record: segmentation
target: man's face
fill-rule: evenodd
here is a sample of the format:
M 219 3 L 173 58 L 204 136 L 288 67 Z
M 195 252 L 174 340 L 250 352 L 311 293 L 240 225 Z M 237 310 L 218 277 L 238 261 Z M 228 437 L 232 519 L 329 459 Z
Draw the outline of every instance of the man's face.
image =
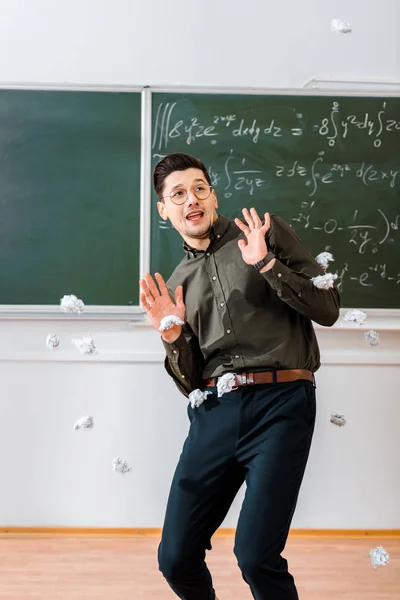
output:
M 210 187 L 202 171 L 194 167 L 183 171 L 173 171 L 165 180 L 163 193 L 164 201 L 159 201 L 157 205 L 160 216 L 165 220 L 169 219 L 174 227 L 181 235 L 189 245 L 194 240 L 208 239 L 210 228 L 217 218 L 216 210 L 218 206 L 217 199 L 214 190 L 210 191 Z M 176 204 L 172 201 L 182 202 L 186 193 L 188 199 L 182 204 Z M 205 199 L 196 198 L 196 194 L 200 197 L 208 195 Z

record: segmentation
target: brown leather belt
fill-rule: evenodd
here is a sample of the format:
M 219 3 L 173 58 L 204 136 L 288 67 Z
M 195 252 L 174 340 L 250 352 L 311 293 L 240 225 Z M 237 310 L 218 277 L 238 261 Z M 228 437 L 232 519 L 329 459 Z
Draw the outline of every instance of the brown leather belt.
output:
M 314 382 L 314 377 L 312 372 L 304 369 L 294 369 L 290 370 L 281 370 L 261 372 L 239 373 L 233 373 L 235 377 L 235 387 L 258 384 L 277 383 L 291 382 L 296 380 L 303 379 Z M 214 377 L 209 379 L 205 380 L 205 387 L 216 387 L 219 377 Z

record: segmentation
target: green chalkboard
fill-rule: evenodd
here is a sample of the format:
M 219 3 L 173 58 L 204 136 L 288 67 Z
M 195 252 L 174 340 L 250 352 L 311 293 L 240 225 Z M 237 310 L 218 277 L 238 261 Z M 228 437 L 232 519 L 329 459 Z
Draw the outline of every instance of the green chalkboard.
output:
M 220 212 L 231 218 L 241 215 L 241 208 L 254 206 L 261 214 L 267 211 L 278 214 L 288 221 L 314 255 L 328 249 L 336 257 L 329 270 L 338 274 L 337 282 L 342 294 L 342 307 L 381 308 L 400 308 L 400 235 L 400 98 L 387 97 L 200 94 L 156 93 L 153 97 L 153 116 L 152 156 L 153 166 L 162 156 L 175 151 L 186 152 L 201 158 L 209 170 L 218 198 Z M 168 276 L 184 255 L 178 233 L 158 218 L 155 195 L 153 195 L 151 237 L 152 256 L 151 268 Z
M 57 304 L 64 294 L 76 294 L 88 305 L 138 305 L 139 250 L 141 97 L 139 93 L 86 91 L 19 90 L 0 90 L 0 304 L 42 305 Z

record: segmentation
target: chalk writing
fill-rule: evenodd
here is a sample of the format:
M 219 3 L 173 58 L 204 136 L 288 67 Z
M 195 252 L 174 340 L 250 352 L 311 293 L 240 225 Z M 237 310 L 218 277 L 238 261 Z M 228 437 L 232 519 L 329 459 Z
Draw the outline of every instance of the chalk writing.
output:
M 261 122 L 259 118 L 243 117 L 237 114 L 218 114 L 214 115 L 206 121 L 202 121 L 198 116 L 193 115 L 186 119 L 177 118 L 177 102 L 168 102 L 159 104 L 156 112 L 152 145 L 153 150 L 160 150 L 168 148 L 170 141 L 178 138 L 183 143 L 189 146 L 194 144 L 197 140 L 206 137 L 211 144 L 216 142 L 216 138 L 223 136 L 225 140 L 227 134 L 235 138 L 248 138 L 254 144 L 258 144 L 264 139 L 270 138 L 277 139 L 290 136 L 295 138 L 316 133 L 323 139 L 327 139 L 329 147 L 334 147 L 337 143 L 351 137 L 353 131 L 364 134 L 376 149 L 382 146 L 384 134 L 395 135 L 400 139 L 400 118 L 394 119 L 387 116 L 387 103 L 383 101 L 381 109 L 374 115 L 364 113 L 360 115 L 352 114 L 341 114 L 341 106 L 340 101 L 334 101 L 328 116 L 324 117 L 317 123 L 304 123 L 302 113 L 296 113 L 293 117 L 293 124 L 285 129 L 274 114 L 265 115 L 265 121 Z
M 176 95 L 156 103 L 153 120 L 152 155 L 153 164 L 171 152 L 187 152 L 207 161 L 211 184 L 217 195 L 221 212 L 229 215 L 231 206 L 236 217 L 239 207 L 255 206 L 260 215 L 275 201 L 272 212 L 280 214 L 283 207 L 286 219 L 309 247 L 318 244 L 317 252 L 339 249 L 339 256 L 328 270 L 337 274 L 336 284 L 341 291 L 357 288 L 364 291 L 384 285 L 387 293 L 400 283 L 400 268 L 394 267 L 393 256 L 400 251 L 400 109 L 400 103 L 395 104 L 389 99 L 376 99 L 368 105 L 368 110 L 354 110 L 355 102 L 346 98 L 329 99 L 318 114 L 305 109 L 301 99 L 301 110 L 278 100 L 267 103 L 264 110 L 256 99 L 253 111 L 248 97 L 244 105 L 239 98 L 224 105 L 219 101 L 214 104 L 212 95 L 206 111 L 200 111 L 192 98 L 185 99 L 183 105 Z M 172 224 L 158 219 L 156 226 L 162 236 L 168 236 Z M 398 153 L 388 152 L 388 144 L 399 149 Z M 361 100 L 359 106 L 367 106 Z
M 382 134 L 386 132 L 389 133 L 400 131 L 400 120 L 386 118 L 386 102 L 382 102 L 382 109 L 374 116 L 365 113 L 361 115 L 350 114 L 341 119 L 339 116 L 340 106 L 340 102 L 333 102 L 332 108 L 330 116 L 322 119 L 318 130 L 320 135 L 326 137 L 330 146 L 334 146 L 339 138 L 346 139 L 351 133 L 351 129 L 357 129 L 365 132 L 369 139 L 373 140 L 373 146 L 378 149 L 382 143 Z
M 233 154 L 233 150 L 230 150 L 230 154 L 225 161 L 224 168 L 225 180 L 226 184 L 224 188 L 224 198 L 231 198 L 234 192 L 243 190 L 251 196 L 254 194 L 254 189 L 262 186 L 266 181 L 259 176 L 263 172 L 260 170 L 246 168 L 246 158 L 236 159 Z
M 300 160 L 295 160 L 292 165 L 288 166 L 282 165 L 276 165 L 275 177 L 294 178 L 307 178 L 302 182 L 310 189 L 309 196 L 311 197 L 316 194 L 320 185 L 332 184 L 336 181 L 352 178 L 359 179 L 366 186 L 373 185 L 376 181 L 379 185 L 382 182 L 392 188 L 398 183 L 399 179 L 400 166 L 396 168 L 383 169 L 372 164 L 368 166 L 364 161 L 358 168 L 347 164 L 330 164 L 326 162 L 325 151 L 320 151 L 317 157 L 310 166 L 301 164 Z

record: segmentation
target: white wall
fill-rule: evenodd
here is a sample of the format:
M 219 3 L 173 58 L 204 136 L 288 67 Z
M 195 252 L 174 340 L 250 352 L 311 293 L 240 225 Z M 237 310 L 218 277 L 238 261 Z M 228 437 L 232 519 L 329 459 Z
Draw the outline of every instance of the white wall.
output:
M 145 326 L 106 322 L 4 321 L 0 321 L 0 416 L 3 427 L 0 442 L 2 490 L 0 497 L 0 526 L 64 526 L 161 527 L 170 479 L 187 429 L 185 400 L 178 394 L 162 368 L 163 353 L 157 333 Z M 300 87 L 311 78 L 400 80 L 399 0 L 337 1 L 305 0 L 301 3 L 258 0 L 189 2 L 82 0 L 0 0 L 0 83 L 229 86 L 256 87 L 280 86 Z M 371 313 L 368 327 L 381 331 L 381 345 L 373 349 L 365 344 L 362 331 L 341 321 L 332 329 L 317 328 L 324 365 L 318 373 L 318 419 L 310 461 L 293 526 L 316 528 L 400 528 L 399 432 L 400 312 L 387 316 Z M 70 339 L 90 330 L 100 350 L 99 360 L 84 359 L 70 347 Z M 332 17 L 349 21 L 354 28 L 351 35 L 334 34 L 329 30 Z M 116 454 L 127 459 L 134 469 L 123 477 L 112 470 L 111 460 Z M 72 432 L 75 419 L 91 412 L 95 420 L 94 430 Z M 45 336 L 52 330 L 62 335 L 63 346 L 52 354 L 44 347 Z M 344 413 L 349 423 L 342 429 L 328 422 L 332 412 Z M 235 526 L 241 498 L 237 499 L 224 525 Z
M 90 323 L 90 332 L 99 348 L 99 359 L 80 357 L 69 340 L 87 333 L 81 322 L 0 322 L 0 421 L 3 425 L 0 440 L 2 491 L 0 498 L 0 525 L 19 526 L 161 527 L 170 480 L 187 430 L 186 403 L 162 369 L 163 354 L 157 333 L 147 326 L 126 324 L 117 328 L 113 323 Z M 400 408 L 398 391 L 400 366 L 398 321 L 400 314 L 397 310 L 397 316 L 389 319 L 370 316 L 368 326 L 381 329 L 381 345 L 375 348 L 365 345 L 363 333 L 367 325 L 355 328 L 341 320 L 331 329 L 317 328 L 324 365 L 317 374 L 318 396 L 318 418 L 310 460 L 294 523 L 295 527 L 324 528 L 399 528 L 399 488 L 400 454 L 398 450 Z M 73 432 L 75 419 L 88 414 L 94 417 L 94 429 Z M 122 456 L 134 469 L 122 476 L 112 470 L 112 458 Z M 49 351 L 44 344 L 48 331 L 57 331 L 61 339 L 60 349 Z M 343 413 L 348 422 L 343 429 L 330 424 L 331 413 Z M 241 495 L 224 525 L 235 526 Z
M 400 6 L 398 0 L 337 0 L 331 3 L 324 0 L 282 1 L 268 0 L 191 0 L 146 0 L 57 0 L 0 0 L 0 79 L 4 82 L 45 82 L 49 83 L 182 85 L 247 86 L 301 86 L 308 80 L 314 77 L 400 79 L 400 43 L 398 33 Z M 337 35 L 330 31 L 331 18 L 339 18 L 352 23 L 352 35 Z

